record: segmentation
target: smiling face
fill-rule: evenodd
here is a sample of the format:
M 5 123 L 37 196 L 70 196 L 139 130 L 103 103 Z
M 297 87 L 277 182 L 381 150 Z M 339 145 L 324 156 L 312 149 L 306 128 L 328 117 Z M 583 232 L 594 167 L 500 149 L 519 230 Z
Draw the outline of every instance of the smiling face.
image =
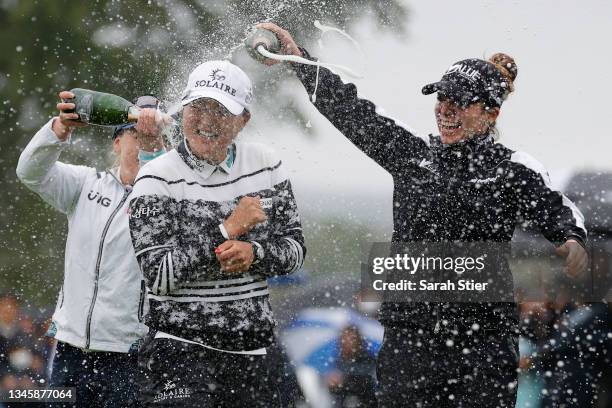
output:
M 199 158 L 214 164 L 217 164 L 224 160 L 227 154 L 227 148 L 250 119 L 250 113 L 245 110 L 241 115 L 232 115 L 225 107 L 215 100 L 208 98 L 201 98 L 185 106 L 183 110 L 183 130 L 192 152 Z
M 463 107 L 439 93 L 438 96 L 438 101 L 435 106 L 435 115 L 442 143 L 447 144 L 453 144 L 487 132 L 495 121 L 499 113 L 499 108 L 493 108 L 485 109 L 483 103 L 473 103 Z

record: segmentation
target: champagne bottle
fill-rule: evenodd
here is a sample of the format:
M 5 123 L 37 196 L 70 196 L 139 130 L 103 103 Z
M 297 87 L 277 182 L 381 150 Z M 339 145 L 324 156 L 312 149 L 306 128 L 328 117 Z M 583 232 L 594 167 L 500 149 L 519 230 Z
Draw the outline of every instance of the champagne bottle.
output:
M 77 113 L 79 117 L 78 121 L 89 124 L 105 126 L 115 126 L 129 122 L 135 122 L 138 118 L 139 108 L 125 99 L 116 95 L 79 88 L 75 88 L 69 91 L 76 96 L 72 99 L 66 100 L 63 102 L 75 103 L 75 109 L 66 113 Z
M 275 53 L 279 53 L 281 48 L 280 42 L 275 33 L 269 30 L 261 28 L 257 28 L 245 39 L 245 45 L 249 54 L 258 61 L 262 61 L 266 58 L 256 49 L 261 45 L 268 51 Z

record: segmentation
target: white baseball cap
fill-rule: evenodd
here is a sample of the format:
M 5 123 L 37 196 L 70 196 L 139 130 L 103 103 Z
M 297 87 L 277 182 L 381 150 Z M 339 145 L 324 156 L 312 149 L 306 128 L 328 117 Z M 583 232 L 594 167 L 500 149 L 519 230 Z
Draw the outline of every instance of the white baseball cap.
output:
M 244 71 L 237 66 L 228 61 L 208 61 L 197 66 L 191 73 L 189 77 L 187 86 L 182 95 L 182 105 L 184 106 L 200 98 L 210 98 L 217 101 L 230 111 L 233 115 L 238 115 L 248 108 L 252 99 L 252 85 L 251 81 Z

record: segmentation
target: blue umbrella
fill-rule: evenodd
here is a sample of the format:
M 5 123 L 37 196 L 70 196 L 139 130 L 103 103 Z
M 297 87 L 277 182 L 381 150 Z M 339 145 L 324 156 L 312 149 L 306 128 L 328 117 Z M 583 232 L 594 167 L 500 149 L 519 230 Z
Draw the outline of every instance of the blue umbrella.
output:
M 382 344 L 384 329 L 378 321 L 364 316 L 350 309 L 344 308 L 329 309 L 315 308 L 309 308 L 300 312 L 292 323 L 282 332 L 282 337 L 286 350 L 294 365 L 305 365 L 310 366 L 317 370 L 320 374 L 324 374 L 334 369 L 340 352 L 340 333 L 347 327 L 354 327 L 358 329 L 362 337 L 365 348 L 368 354 L 375 358 Z

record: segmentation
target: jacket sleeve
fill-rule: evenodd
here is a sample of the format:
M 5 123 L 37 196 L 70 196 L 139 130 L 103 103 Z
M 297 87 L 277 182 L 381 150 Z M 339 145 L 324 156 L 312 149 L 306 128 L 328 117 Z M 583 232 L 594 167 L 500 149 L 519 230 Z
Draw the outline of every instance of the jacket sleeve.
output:
M 219 264 L 213 250 L 224 241 L 217 222 L 207 226 L 188 222 L 190 216 L 180 201 L 173 199 L 163 181 L 157 180 L 153 177 L 144 178 L 139 176 L 135 184 L 132 198 L 129 207 L 129 226 L 136 257 L 144 276 L 148 288 L 156 295 L 165 295 L 179 289 L 183 283 L 201 280 L 212 270 L 212 266 Z M 187 240 L 187 235 L 193 239 Z M 201 234 L 205 230 L 208 234 Z
M 408 163 L 414 163 L 418 164 L 421 160 L 428 157 L 428 142 L 417 136 L 402 123 L 384 115 L 384 111 L 370 101 L 359 96 L 356 85 L 349 83 L 344 83 L 340 77 L 327 69 L 297 63 L 292 65 L 299 79 L 305 87 L 309 95 L 315 95 L 314 106 L 345 136 L 362 151 L 393 175 L 402 171 Z M 302 49 L 304 56 L 312 60 L 306 51 Z
M 550 178 L 543 165 L 527 154 L 522 152 L 515 152 L 510 159 L 515 165 L 512 172 L 513 185 L 518 198 L 518 205 L 520 217 L 533 224 L 548 240 L 556 245 L 560 245 L 569 239 L 574 239 L 585 246 L 587 237 L 587 233 L 584 222 L 584 216 L 576 206 L 564 194 L 552 188 Z
M 297 206 L 292 190 L 291 182 L 287 179 L 275 185 L 274 188 L 276 195 L 273 201 L 271 221 L 272 230 L 267 240 L 255 240 L 257 244 L 261 245 L 264 251 L 264 257 L 261 263 L 251 266 L 251 272 L 269 276 L 289 274 L 298 270 L 303 264 L 306 252 L 305 242 Z
M 70 165 L 58 161 L 60 154 L 70 143 L 70 139 L 61 142 L 51 129 L 53 118 L 39 130 L 25 148 L 19 158 L 16 173 L 20 181 L 33 191 L 40 195 L 43 200 L 58 210 L 65 214 L 69 213 L 75 205 L 88 175 L 95 173 L 95 169 L 84 166 Z

